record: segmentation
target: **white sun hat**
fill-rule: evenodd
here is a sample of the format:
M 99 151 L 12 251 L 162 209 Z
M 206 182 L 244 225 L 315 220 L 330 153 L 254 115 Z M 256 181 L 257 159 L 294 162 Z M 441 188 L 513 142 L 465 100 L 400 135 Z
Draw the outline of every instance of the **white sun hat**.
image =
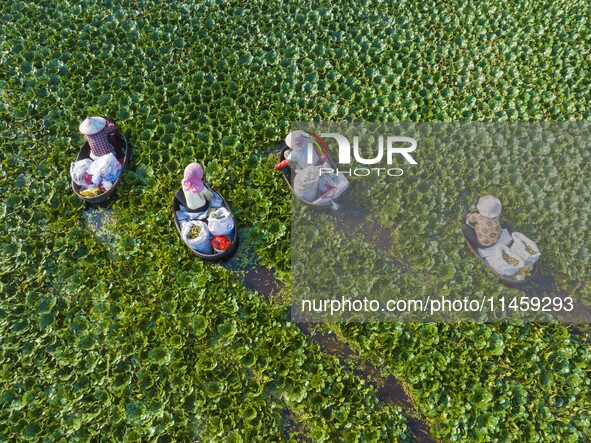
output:
M 295 130 L 286 135 L 285 142 L 290 149 L 296 149 L 306 147 L 310 139 L 310 137 L 308 133 L 304 131 L 300 130 Z
M 498 217 L 500 214 L 502 209 L 502 205 L 499 199 L 491 195 L 487 195 L 480 198 L 477 205 L 477 208 L 480 214 L 490 218 Z
M 90 135 L 95 134 L 102 130 L 106 125 L 106 120 L 101 117 L 88 117 L 79 125 L 79 130 L 82 134 L 86 135 Z

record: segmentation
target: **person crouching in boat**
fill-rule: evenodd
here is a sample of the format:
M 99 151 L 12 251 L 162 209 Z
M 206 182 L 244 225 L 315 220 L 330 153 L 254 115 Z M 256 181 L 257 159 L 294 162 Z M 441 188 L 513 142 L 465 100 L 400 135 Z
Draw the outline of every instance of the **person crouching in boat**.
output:
M 198 163 L 191 163 L 184 169 L 184 177 L 182 181 L 182 191 L 177 191 L 176 196 L 179 201 L 187 210 L 187 212 L 201 212 L 207 210 L 209 206 L 209 201 L 213 198 L 213 193 L 203 185 L 204 172 L 202 166 Z
M 90 149 L 90 159 L 95 160 L 99 157 L 112 153 L 116 156 L 115 147 L 110 139 L 109 135 L 117 131 L 116 123 L 104 117 L 92 117 L 88 116 L 79 126 L 79 131 L 84 135 L 84 139 L 88 142 Z
M 499 218 L 502 208 L 500 200 L 494 196 L 489 195 L 479 198 L 477 206 L 479 213 L 472 213 L 467 216 L 466 222 L 472 229 L 466 229 L 465 233 L 471 242 L 477 245 L 478 248 L 484 249 L 495 245 L 501 237 L 502 231 Z

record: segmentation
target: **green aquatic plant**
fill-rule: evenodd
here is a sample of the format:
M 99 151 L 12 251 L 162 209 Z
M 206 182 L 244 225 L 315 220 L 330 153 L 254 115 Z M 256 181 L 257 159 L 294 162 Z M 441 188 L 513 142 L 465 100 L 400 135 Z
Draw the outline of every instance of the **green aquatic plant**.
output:
M 171 219 L 170 204 L 185 165 L 196 160 L 204 165 L 207 179 L 227 198 L 239 229 L 249 228 L 242 247 L 252 248 L 265 266 L 274 268 L 289 289 L 291 201 L 267 151 L 298 121 L 589 121 L 589 5 L 583 1 L 477 2 L 469 8 L 460 2 L 316 2 L 303 8 L 294 2 L 158 2 L 153 0 L 56 3 L 8 0 L 0 3 L 0 192 L 0 439 L 10 441 L 196 441 L 410 441 L 404 412 L 379 400 L 370 386 L 307 339 L 285 316 L 283 306 L 266 304 L 261 295 L 245 289 L 228 270 L 195 261 L 179 241 Z M 526 150 L 514 150 L 508 140 L 491 137 L 457 150 L 431 146 L 422 170 L 400 183 L 360 182 L 352 183 L 351 196 L 376 214 L 375 201 L 384 206 L 378 221 L 393 232 L 392 257 L 405 259 L 417 275 L 394 271 L 399 291 L 498 294 L 507 291 L 465 253 L 456 225 L 464 212 L 457 196 L 468 190 L 468 204 L 484 191 L 502 195 L 508 218 L 542 246 L 542 272 L 555 278 L 561 289 L 591 297 L 588 186 L 590 150 L 541 149 L 534 139 Z M 340 336 L 386 373 L 399 375 L 435 438 L 450 441 L 584 441 L 589 438 L 589 357 L 588 348 L 562 326 L 468 324 L 438 325 L 384 323 L 335 325 Z M 77 126 L 88 113 L 114 117 L 132 146 L 131 161 L 111 208 L 117 213 L 108 245 L 85 226 L 82 202 L 69 189 L 68 169 L 82 142 Z M 338 284 L 355 289 L 365 284 L 345 279 Z M 361 249 L 358 257 L 377 258 L 375 250 Z

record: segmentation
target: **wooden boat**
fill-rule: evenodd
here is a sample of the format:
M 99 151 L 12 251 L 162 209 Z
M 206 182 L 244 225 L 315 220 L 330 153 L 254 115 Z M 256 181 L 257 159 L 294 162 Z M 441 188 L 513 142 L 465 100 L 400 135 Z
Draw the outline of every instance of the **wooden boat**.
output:
M 339 185 L 337 191 L 334 197 L 330 198 L 319 198 L 314 201 L 309 201 L 302 198 L 294 191 L 292 184 L 295 177 L 293 172 L 289 165 L 280 168 L 281 169 L 284 180 L 294 196 L 302 203 L 310 207 L 323 210 L 330 209 L 337 210 L 339 206 L 336 202 L 340 199 L 348 187 L 348 180 L 342 175 L 338 175 Z M 319 156 L 318 164 L 327 163 L 329 167 L 336 171 L 338 169 L 328 152 L 328 148 L 322 139 L 314 134 L 310 134 L 318 143 L 322 147 L 324 152 L 318 152 Z M 289 149 L 285 141 L 281 141 L 278 145 L 279 152 L 279 165 L 286 160 L 286 153 Z
M 197 251 L 184 241 L 182 234 L 181 222 L 177 219 L 177 213 L 180 209 L 179 205 L 182 204 L 176 196 L 172 200 L 171 209 L 174 221 L 178 234 L 186 248 L 203 260 L 213 262 L 225 261 L 233 256 L 237 248 L 239 241 L 238 230 L 238 226 L 235 224 L 233 236 L 230 247 L 223 252 L 211 254 L 205 254 Z M 224 207 L 232 213 L 231 209 L 223 196 L 208 184 L 206 184 L 207 188 L 221 197 Z
M 115 147 L 115 154 L 118 159 L 124 158 L 121 172 L 118 178 L 110 189 L 95 197 L 90 197 L 80 194 L 80 186 L 72 180 L 71 183 L 72 190 L 82 199 L 86 202 L 91 205 L 103 203 L 114 197 L 117 188 L 121 181 L 124 171 L 128 165 L 130 154 L 130 149 L 126 137 L 121 132 L 117 131 L 112 136 L 112 140 Z M 76 161 L 90 158 L 90 147 L 87 141 L 85 142 L 80 150 Z
M 539 271 L 539 259 L 532 267 L 531 275 L 523 280 L 516 279 L 515 276 L 508 276 L 502 275 L 497 272 L 489 265 L 485 261 L 478 252 L 478 247 L 466 234 L 467 230 L 474 230 L 471 226 L 464 222 L 461 227 L 462 233 L 465 239 L 468 248 L 473 255 L 484 263 L 489 270 L 491 272 L 498 278 L 505 283 L 511 285 L 520 285 L 531 281 Z M 511 235 L 514 231 L 513 227 L 508 222 L 501 220 L 501 229 L 507 229 Z

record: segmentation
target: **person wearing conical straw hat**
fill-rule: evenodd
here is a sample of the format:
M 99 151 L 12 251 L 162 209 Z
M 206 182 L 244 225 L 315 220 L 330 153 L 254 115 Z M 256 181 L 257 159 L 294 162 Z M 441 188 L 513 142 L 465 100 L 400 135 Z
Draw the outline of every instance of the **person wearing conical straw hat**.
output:
M 474 230 L 469 230 L 465 233 L 470 236 L 472 241 L 478 245 L 478 247 L 484 249 L 495 245 L 501 237 L 502 231 L 499 219 L 500 214 L 502 209 L 502 205 L 499 199 L 491 195 L 487 195 L 480 198 L 477 205 L 478 213 L 474 213 L 468 214 L 466 221 Z
M 91 159 L 94 160 L 99 157 L 112 153 L 115 155 L 115 148 L 110 139 L 109 134 L 116 132 L 117 128 L 115 122 L 103 117 L 92 117 L 88 116 L 79 126 L 79 131 L 84 135 L 84 139 L 89 143 L 91 153 L 90 154 Z

